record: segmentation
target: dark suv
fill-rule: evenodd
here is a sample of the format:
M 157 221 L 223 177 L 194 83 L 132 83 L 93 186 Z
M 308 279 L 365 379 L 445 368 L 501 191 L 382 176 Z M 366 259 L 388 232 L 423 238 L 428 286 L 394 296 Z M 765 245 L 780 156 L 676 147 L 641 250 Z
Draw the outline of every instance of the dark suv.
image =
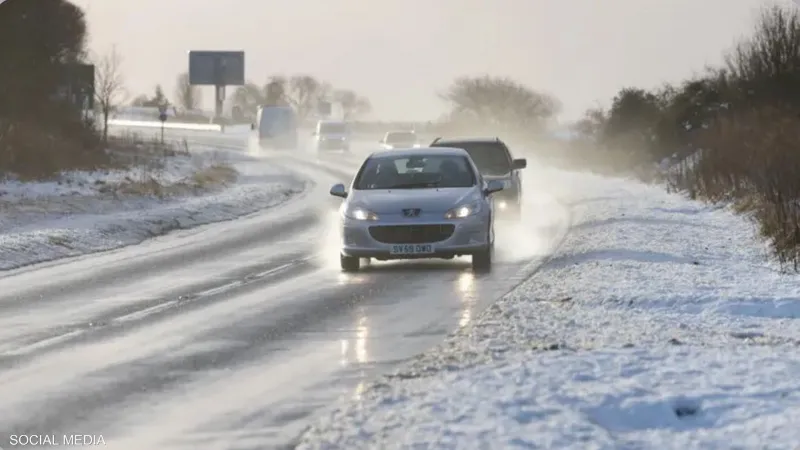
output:
M 508 215 L 517 218 L 521 216 L 522 193 L 522 183 L 520 170 L 527 167 L 527 160 L 523 158 L 514 159 L 507 145 L 497 137 L 491 138 L 436 138 L 429 147 L 440 147 L 461 148 L 468 152 L 480 171 L 485 181 L 494 180 L 501 180 L 506 182 L 506 188 L 495 195 L 496 207 L 499 211 L 501 216 Z

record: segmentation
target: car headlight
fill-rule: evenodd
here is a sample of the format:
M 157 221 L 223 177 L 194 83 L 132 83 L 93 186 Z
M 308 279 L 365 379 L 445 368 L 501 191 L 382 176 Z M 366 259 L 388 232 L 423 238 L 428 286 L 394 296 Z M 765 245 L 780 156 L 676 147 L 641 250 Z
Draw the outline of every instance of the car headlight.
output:
M 344 215 L 348 218 L 360 221 L 375 221 L 380 218 L 374 213 L 364 208 L 358 207 L 350 207 L 344 209 Z
M 506 201 L 502 200 L 497 202 L 497 207 L 502 210 L 506 209 L 508 207 L 508 203 Z
M 480 202 L 476 202 L 464 205 L 454 208 L 450 210 L 445 213 L 445 219 L 456 219 L 465 218 L 477 214 L 480 210 Z

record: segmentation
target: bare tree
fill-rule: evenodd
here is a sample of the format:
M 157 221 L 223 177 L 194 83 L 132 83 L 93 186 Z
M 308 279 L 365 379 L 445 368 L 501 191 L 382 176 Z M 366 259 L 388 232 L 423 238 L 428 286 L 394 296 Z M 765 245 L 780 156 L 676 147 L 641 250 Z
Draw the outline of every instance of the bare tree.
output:
M 148 105 L 150 101 L 150 99 L 147 95 L 143 94 L 140 94 L 132 99 L 130 103 L 131 106 L 138 107 L 143 107 Z
M 605 125 L 608 119 L 605 110 L 601 107 L 595 107 L 586 110 L 582 118 L 574 124 L 575 125 L 571 128 L 583 138 L 591 140 L 595 140 L 601 137 Z
M 307 118 L 317 107 L 320 100 L 320 91 L 325 85 L 311 75 L 294 75 L 289 78 L 288 83 L 288 89 L 286 95 L 288 100 L 295 108 L 301 120 Z
M 280 106 L 293 106 L 301 120 L 307 118 L 317 109 L 321 102 L 329 100 L 333 92 L 333 88 L 329 83 L 321 81 L 310 75 L 301 74 L 288 77 L 280 75 L 271 76 L 263 87 L 251 82 L 237 88 L 231 98 L 231 106 L 240 110 L 243 115 L 255 116 L 259 106 L 265 105 Z M 357 106 L 363 110 L 366 101 L 362 100 Z
M 178 106 L 187 111 L 190 111 L 199 109 L 202 102 L 202 93 L 199 87 L 192 85 L 188 73 L 181 73 L 177 78 L 175 96 Z
M 371 103 L 367 98 L 360 96 L 354 91 L 346 89 L 341 89 L 333 92 L 334 101 L 340 104 L 342 111 L 345 120 L 351 120 L 369 113 L 372 109 Z
M 318 107 L 321 102 L 330 102 L 334 91 L 332 84 L 323 81 L 318 88 L 315 96 L 315 100 Z
M 504 77 L 479 76 L 457 78 L 453 83 L 440 97 L 451 105 L 452 111 L 451 117 L 456 117 L 462 120 L 469 120 L 486 125 L 507 127 L 519 129 L 536 129 L 542 127 L 557 114 L 560 108 L 559 102 L 550 95 L 536 91 L 511 79 Z
M 264 86 L 265 96 L 265 104 L 272 106 L 285 106 L 289 104 L 287 99 L 288 83 L 288 79 L 282 75 L 274 75 L 269 77 L 268 83 Z
M 234 92 L 231 98 L 232 107 L 237 108 L 241 111 L 243 115 L 254 117 L 256 114 L 259 106 L 265 104 L 265 93 L 263 89 L 256 84 L 248 81 L 246 84 L 237 88 Z
M 316 92 L 320 85 L 320 82 L 310 75 L 292 75 L 288 80 L 286 96 L 288 101 L 294 106 L 301 118 L 307 117 L 313 110 L 316 103 Z
M 112 46 L 111 50 L 101 58 L 96 65 L 95 94 L 97 104 L 103 117 L 103 130 L 102 137 L 104 142 L 107 141 L 108 133 L 108 121 L 110 115 L 120 103 L 124 102 L 126 95 L 124 84 L 124 78 L 121 70 L 122 58 L 117 50 L 116 46 Z
M 731 80 L 737 88 L 738 98 L 734 98 L 734 103 L 750 107 L 767 104 L 779 104 L 790 105 L 796 109 L 800 109 L 800 27 L 800 12 L 794 7 L 774 3 L 762 8 L 752 35 L 743 40 L 726 56 L 727 68 Z

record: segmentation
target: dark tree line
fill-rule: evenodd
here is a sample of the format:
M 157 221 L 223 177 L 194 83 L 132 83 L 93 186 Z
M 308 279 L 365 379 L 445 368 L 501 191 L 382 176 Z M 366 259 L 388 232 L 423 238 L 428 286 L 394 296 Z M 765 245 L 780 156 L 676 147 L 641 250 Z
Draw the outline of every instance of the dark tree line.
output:
M 653 160 L 669 157 L 681 158 L 711 144 L 708 138 L 724 124 L 759 111 L 769 111 L 787 118 L 797 118 L 800 114 L 800 17 L 795 9 L 771 4 L 760 12 L 753 31 L 725 54 L 725 65 L 705 69 L 705 74 L 655 89 L 627 87 L 620 90 L 607 110 L 591 109 L 575 128 L 584 138 L 593 140 L 603 147 L 627 146 Z
M 560 111 L 561 105 L 557 99 L 546 93 L 538 91 L 508 77 L 484 75 L 459 77 L 443 92 L 438 95 L 449 107 L 450 112 L 445 119 L 445 127 L 450 126 L 457 130 L 463 130 L 475 133 L 506 134 L 523 134 L 527 136 L 535 136 L 544 132 Z
M 372 105 L 367 98 L 350 89 L 337 89 L 328 83 L 308 74 L 300 74 L 289 76 L 277 75 L 271 76 L 265 84 L 261 86 L 253 82 L 249 82 L 235 90 L 232 97 L 232 106 L 245 116 L 252 117 L 256 114 L 258 107 L 264 105 L 277 105 L 292 106 L 297 112 L 298 116 L 302 119 L 310 118 L 316 113 L 323 102 L 337 104 L 345 120 L 352 120 L 362 117 L 372 111 Z
M 652 90 L 629 87 L 618 93 L 607 110 L 590 110 L 576 128 L 584 139 L 593 143 L 590 152 L 619 155 L 620 150 L 639 163 L 673 162 L 666 179 L 673 189 L 687 192 L 690 196 L 715 201 L 732 201 L 758 218 L 764 235 L 770 240 L 780 260 L 798 267 L 800 263 L 800 104 L 800 15 L 797 8 L 773 4 L 763 8 L 751 32 L 725 54 L 725 63 L 719 67 L 707 68 L 703 75 Z
M 43 176 L 65 168 L 85 166 L 95 164 L 102 155 L 94 127 L 85 120 L 81 111 L 64 96 L 64 72 L 69 64 L 85 62 L 87 27 L 83 11 L 66 0 L 8 0 L 0 4 L 0 174 L 7 173 L 28 176 Z

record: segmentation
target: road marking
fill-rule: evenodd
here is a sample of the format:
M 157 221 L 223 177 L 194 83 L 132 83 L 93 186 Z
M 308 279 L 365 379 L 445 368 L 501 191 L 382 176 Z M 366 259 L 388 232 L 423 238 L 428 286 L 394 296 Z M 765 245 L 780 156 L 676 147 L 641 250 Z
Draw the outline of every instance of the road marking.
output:
M 80 329 L 44 339 L 22 347 L 8 346 L 4 349 L 0 349 L 0 356 L 21 356 L 49 347 L 57 345 L 86 333 L 91 329 Z M 246 281 L 240 280 L 194 294 L 192 298 L 205 297 L 215 295 L 246 284 L 255 280 L 265 278 L 285 271 L 301 263 L 314 258 L 314 255 L 306 258 L 299 259 L 246 277 Z M 180 300 L 171 300 L 169 301 L 111 319 L 109 323 L 123 323 L 141 320 L 179 305 Z
M 178 300 L 172 300 L 170 301 L 140 310 L 114 318 L 111 322 L 121 323 L 139 320 L 146 317 L 160 312 L 175 306 L 179 303 Z
M 63 342 L 86 333 L 86 330 L 75 330 L 63 334 L 48 338 L 42 340 L 22 347 L 18 347 L 0 352 L 5 356 L 20 356 L 51 346 L 56 345 Z
M 294 266 L 295 266 L 309 258 L 297 260 L 251 275 L 245 277 L 245 280 L 238 280 L 220 286 L 195 293 L 194 296 L 199 297 L 206 297 L 219 294 L 235 288 L 243 286 L 253 281 L 283 272 Z

